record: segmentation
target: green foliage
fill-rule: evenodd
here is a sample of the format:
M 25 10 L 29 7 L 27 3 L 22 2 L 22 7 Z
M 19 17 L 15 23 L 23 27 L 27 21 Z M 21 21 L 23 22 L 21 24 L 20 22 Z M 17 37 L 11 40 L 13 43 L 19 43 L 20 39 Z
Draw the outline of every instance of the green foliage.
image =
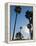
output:
M 17 40 L 21 40 L 23 37 L 21 33 L 19 32 L 17 33 L 16 34 L 16 38 Z
M 22 12 L 21 11 L 21 7 L 20 6 L 16 6 L 15 8 L 15 12 L 18 13 Z
M 28 19 L 32 18 L 33 14 L 33 12 L 28 10 L 27 9 L 25 17 Z
M 19 28 L 22 29 L 22 27 Z
M 30 30 L 31 26 L 30 23 L 29 25 L 28 23 L 27 26 Z

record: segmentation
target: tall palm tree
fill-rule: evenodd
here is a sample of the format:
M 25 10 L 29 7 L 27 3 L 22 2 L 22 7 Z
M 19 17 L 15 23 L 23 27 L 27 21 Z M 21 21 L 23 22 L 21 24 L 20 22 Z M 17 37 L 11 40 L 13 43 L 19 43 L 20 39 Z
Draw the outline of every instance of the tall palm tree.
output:
M 20 14 L 21 10 L 21 7 L 20 6 L 16 6 L 15 9 L 16 14 L 14 27 L 13 31 L 13 35 L 12 40 L 14 40 L 14 37 L 16 25 L 17 17 L 18 15 L 17 14 Z
M 28 10 L 27 9 L 25 17 L 29 20 L 29 24 L 26 26 L 28 27 L 30 31 L 31 38 L 32 40 L 31 29 L 31 24 L 33 24 L 33 19 L 32 21 L 33 17 L 33 12 Z
M 20 33 L 22 28 L 23 27 L 20 27 Z

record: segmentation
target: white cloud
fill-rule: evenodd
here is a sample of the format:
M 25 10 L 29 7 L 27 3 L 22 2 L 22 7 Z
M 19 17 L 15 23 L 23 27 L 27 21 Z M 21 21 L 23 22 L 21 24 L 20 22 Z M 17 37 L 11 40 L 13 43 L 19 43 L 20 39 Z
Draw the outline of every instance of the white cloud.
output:
M 23 29 L 22 27 L 21 32 L 23 35 L 24 36 L 23 39 L 30 39 L 30 33 L 28 28 L 26 27 L 28 26 L 23 26 Z M 16 39 L 16 37 L 13 38 Z M 16 31 L 16 33 L 17 33 L 17 32 Z
M 22 30 L 21 31 L 21 32 L 23 35 L 26 40 L 27 38 L 30 39 L 30 33 L 28 28 L 26 27 L 28 26 L 23 26 Z

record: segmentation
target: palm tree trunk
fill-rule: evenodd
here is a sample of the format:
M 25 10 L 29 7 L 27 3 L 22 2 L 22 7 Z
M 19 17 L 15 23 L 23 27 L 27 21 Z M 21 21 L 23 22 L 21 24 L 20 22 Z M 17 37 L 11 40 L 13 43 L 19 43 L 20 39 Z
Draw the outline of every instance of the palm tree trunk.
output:
M 30 29 L 30 34 L 32 40 L 33 38 L 33 32 L 30 27 L 29 31 Z M 30 18 L 29 20 L 29 24 L 31 24 L 30 21 Z M 33 22 L 32 24 L 33 25 Z
M 14 37 L 16 25 L 17 18 L 17 14 L 16 12 L 15 22 L 13 31 L 13 35 L 12 40 L 14 40 Z
M 31 28 L 29 29 L 30 31 L 30 38 L 31 36 Z
M 31 36 L 31 26 L 29 30 L 30 30 L 30 38 Z M 30 18 L 29 20 L 29 25 L 30 23 Z

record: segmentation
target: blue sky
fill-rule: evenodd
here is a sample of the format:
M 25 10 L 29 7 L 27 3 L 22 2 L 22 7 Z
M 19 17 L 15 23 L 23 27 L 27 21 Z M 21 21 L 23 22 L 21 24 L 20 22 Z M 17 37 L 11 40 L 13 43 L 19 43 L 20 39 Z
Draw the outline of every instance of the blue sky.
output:
M 19 14 L 17 14 L 18 15 L 17 19 L 16 26 L 15 34 L 20 31 L 20 26 L 22 26 L 22 27 L 27 25 L 29 22 L 29 21 L 25 16 L 27 10 L 32 11 L 33 11 L 33 10 L 32 6 L 21 6 L 21 13 Z M 16 15 L 16 11 L 15 13 L 15 10 L 14 12 L 15 6 L 10 6 L 10 30 L 13 35 L 14 24 Z

